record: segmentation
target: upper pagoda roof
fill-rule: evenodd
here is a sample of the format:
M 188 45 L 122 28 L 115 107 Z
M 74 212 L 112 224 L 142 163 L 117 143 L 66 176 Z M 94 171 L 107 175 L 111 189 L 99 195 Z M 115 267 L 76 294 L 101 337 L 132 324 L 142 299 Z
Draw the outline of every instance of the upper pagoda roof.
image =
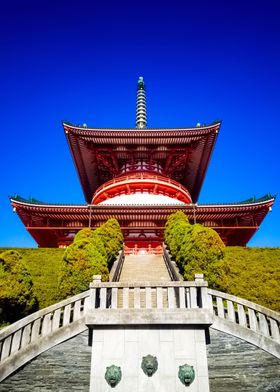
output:
M 221 123 L 217 122 L 210 125 L 200 126 L 189 128 L 162 128 L 128 129 L 90 128 L 83 126 L 77 126 L 64 122 L 63 125 L 70 149 L 80 180 L 86 201 L 90 203 L 94 193 L 103 183 L 121 174 L 124 166 L 132 164 L 140 160 L 145 160 L 151 164 L 158 164 L 162 167 L 163 173 L 186 187 L 191 195 L 193 202 L 197 201 Z

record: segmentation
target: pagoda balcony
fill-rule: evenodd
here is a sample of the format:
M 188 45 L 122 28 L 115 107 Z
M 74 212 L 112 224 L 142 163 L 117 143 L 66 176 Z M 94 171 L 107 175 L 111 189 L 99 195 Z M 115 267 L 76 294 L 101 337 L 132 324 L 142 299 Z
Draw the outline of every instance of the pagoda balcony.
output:
M 92 204 L 98 204 L 108 199 L 121 195 L 126 195 L 138 193 L 146 193 L 167 196 L 186 204 L 192 204 L 192 199 L 187 189 L 179 183 L 166 176 L 145 172 L 136 172 L 128 174 L 125 176 L 120 176 L 108 181 L 97 189 L 92 200 Z

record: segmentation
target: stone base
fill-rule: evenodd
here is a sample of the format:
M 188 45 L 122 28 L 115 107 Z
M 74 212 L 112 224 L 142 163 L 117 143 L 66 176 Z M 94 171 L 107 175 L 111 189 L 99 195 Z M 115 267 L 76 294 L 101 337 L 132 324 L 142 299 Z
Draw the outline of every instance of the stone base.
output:
M 187 363 L 195 368 L 195 378 L 192 384 L 187 387 L 188 392 L 209 392 L 208 373 L 206 350 L 205 331 L 203 327 L 190 327 L 175 326 L 133 327 L 129 326 L 117 328 L 107 327 L 94 328 L 93 332 L 91 374 L 91 382 L 90 391 L 95 392 L 117 391 L 126 392 L 136 391 L 141 392 L 186 392 L 186 387 L 181 382 L 178 377 L 179 366 Z M 122 378 L 119 384 L 114 388 L 108 385 L 104 377 L 107 366 L 113 365 L 120 366 L 122 371 Z M 156 356 L 158 361 L 158 369 L 152 377 L 146 376 L 141 368 L 142 357 L 149 354 Z

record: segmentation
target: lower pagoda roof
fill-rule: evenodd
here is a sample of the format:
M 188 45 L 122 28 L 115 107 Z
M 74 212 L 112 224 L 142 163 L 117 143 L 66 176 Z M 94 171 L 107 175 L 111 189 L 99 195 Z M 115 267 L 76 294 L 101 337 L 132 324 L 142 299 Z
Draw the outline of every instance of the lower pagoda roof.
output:
M 258 229 L 263 220 L 275 201 L 275 197 L 268 194 L 259 199 L 253 198 L 241 202 L 226 204 L 192 204 L 178 205 L 174 204 L 156 205 L 119 205 L 65 204 L 53 204 L 41 202 L 35 199 L 25 199 L 17 195 L 10 197 L 11 204 L 19 216 L 28 231 L 40 247 L 57 247 L 63 244 L 68 245 L 72 240 L 76 232 L 85 227 L 95 228 L 111 217 L 117 218 L 125 236 L 131 233 L 153 231 L 162 239 L 165 222 L 170 214 L 180 210 L 186 213 L 191 223 L 200 223 L 217 231 L 227 245 L 234 245 L 245 246 Z

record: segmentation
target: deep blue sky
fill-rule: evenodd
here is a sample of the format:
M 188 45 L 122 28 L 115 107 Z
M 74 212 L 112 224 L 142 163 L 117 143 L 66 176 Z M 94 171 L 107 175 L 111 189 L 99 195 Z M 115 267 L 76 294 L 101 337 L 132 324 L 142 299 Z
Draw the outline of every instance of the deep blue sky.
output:
M 32 247 L 36 245 L 10 206 L 8 196 L 17 193 L 25 197 L 32 196 L 42 201 L 68 203 L 84 203 L 84 198 L 61 125 L 61 120 L 97 127 L 134 127 L 137 76 L 144 75 L 147 89 L 148 123 L 149 127 L 175 127 L 194 126 L 197 122 L 208 123 L 218 118 L 224 121 L 200 196 L 199 203 L 230 202 L 244 200 L 253 195 L 261 196 L 268 192 L 279 194 L 279 181 L 280 129 L 279 125 L 280 91 L 280 6 L 279 0 L 218 0 L 128 1 L 2 0 L 0 19 L 0 83 L 1 139 L 0 246 Z M 279 222 L 280 218 L 279 200 L 276 200 L 273 210 L 266 218 L 259 231 L 251 241 L 249 246 L 280 246 Z

